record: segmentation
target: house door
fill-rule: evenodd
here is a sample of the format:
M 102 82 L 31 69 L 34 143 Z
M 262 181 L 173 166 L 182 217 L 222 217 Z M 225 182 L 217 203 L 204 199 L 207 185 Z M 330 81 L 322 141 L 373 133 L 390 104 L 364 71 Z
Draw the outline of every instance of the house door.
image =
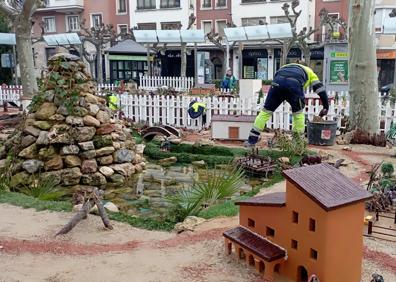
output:
M 301 266 L 299 266 L 297 270 L 297 282 L 308 282 L 308 273 L 305 267 Z
M 229 139 L 239 139 L 239 127 L 229 127 Z

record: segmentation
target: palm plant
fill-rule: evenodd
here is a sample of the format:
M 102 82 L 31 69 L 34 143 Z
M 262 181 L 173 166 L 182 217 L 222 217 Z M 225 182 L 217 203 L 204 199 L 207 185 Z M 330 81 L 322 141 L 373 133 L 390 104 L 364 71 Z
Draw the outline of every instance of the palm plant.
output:
M 240 186 L 243 184 L 243 180 L 244 174 L 242 169 L 229 165 L 226 169 L 218 170 L 220 169 L 207 170 L 207 182 L 195 182 L 193 186 L 187 189 L 180 190 L 179 192 L 172 196 L 167 197 L 167 200 L 179 208 L 184 216 L 185 217 L 189 215 L 196 215 L 205 208 L 211 206 L 221 200 L 230 197 L 239 191 Z

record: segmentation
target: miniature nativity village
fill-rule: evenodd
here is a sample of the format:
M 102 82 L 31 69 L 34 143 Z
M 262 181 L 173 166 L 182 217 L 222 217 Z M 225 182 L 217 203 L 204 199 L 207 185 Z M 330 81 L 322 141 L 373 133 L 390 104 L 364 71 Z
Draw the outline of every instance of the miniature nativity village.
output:
M 281 59 L 271 81 L 256 77 L 234 77 L 232 69 L 224 68 L 225 77 L 221 83 L 203 83 L 184 77 L 141 76 L 139 81 L 123 81 L 119 84 L 102 84 L 97 75 L 100 64 L 87 64 L 87 59 L 66 48 L 57 47 L 37 79 L 24 69 L 19 70 L 24 86 L 2 85 L 0 89 L 0 185 L 0 281 L 192 281 L 354 282 L 396 282 L 396 157 L 396 102 L 394 89 L 378 96 L 374 38 L 357 31 L 366 23 L 361 16 L 351 22 L 349 42 L 340 42 L 333 30 L 329 59 L 338 66 L 337 85 L 325 83 L 305 55 L 295 61 Z M 133 36 L 114 47 L 113 51 L 132 43 L 146 53 L 147 57 L 133 55 L 129 59 L 141 59 L 142 72 L 154 72 L 155 60 L 148 43 L 163 44 L 165 31 L 141 28 L 131 31 Z M 238 47 L 237 35 L 244 37 L 239 47 L 249 43 L 250 30 L 258 36 L 293 36 L 288 23 L 224 28 L 227 42 L 234 38 L 232 48 Z M 185 38 L 205 37 L 201 31 L 192 31 L 170 29 L 166 42 L 172 45 L 173 35 L 183 46 Z M 305 29 L 294 43 L 304 50 Z M 292 1 L 292 9 L 298 19 L 300 1 Z M 56 40 L 81 40 L 70 33 Z M 369 8 L 362 4 L 362 15 L 372 16 Z M 33 80 L 38 88 L 26 95 Z M 283 9 L 290 20 L 289 5 L 283 4 Z M 396 33 L 396 9 L 391 19 Z M 197 48 L 196 41 L 184 45 Z M 330 15 L 322 10 L 322 20 Z M 162 69 L 171 68 L 172 64 L 163 64 Z M 341 66 L 347 67 L 347 73 L 341 73 Z M 204 68 L 197 76 L 208 74 Z M 239 68 L 245 72 L 241 58 Z

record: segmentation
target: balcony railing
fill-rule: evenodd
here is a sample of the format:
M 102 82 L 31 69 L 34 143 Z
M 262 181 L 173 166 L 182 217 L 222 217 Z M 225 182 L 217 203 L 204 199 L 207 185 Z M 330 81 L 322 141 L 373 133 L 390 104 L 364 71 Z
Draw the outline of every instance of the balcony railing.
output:
M 45 0 L 44 3 L 44 9 L 48 10 L 49 9 L 58 9 L 62 8 L 66 9 L 71 8 L 83 8 L 84 6 L 84 0 Z

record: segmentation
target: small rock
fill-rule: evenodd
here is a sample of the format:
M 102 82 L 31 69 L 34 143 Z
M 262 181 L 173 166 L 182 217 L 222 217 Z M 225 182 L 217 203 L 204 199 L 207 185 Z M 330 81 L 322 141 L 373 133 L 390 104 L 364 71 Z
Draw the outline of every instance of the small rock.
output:
M 94 144 L 92 141 L 87 141 L 89 142 L 82 142 L 78 144 L 80 148 L 84 151 L 93 150 L 95 149 Z
M 114 147 L 110 146 L 106 147 L 104 147 L 100 149 L 96 150 L 96 156 L 99 157 L 108 155 L 112 154 L 115 150 Z
M 56 114 L 52 116 L 48 119 L 51 121 L 58 121 L 58 122 L 66 120 L 64 119 L 66 118 L 62 115 L 60 114 Z
M 138 164 L 142 162 L 143 160 L 142 156 L 139 154 L 135 154 L 135 156 L 133 160 L 133 164 Z
M 82 117 L 74 116 L 67 116 L 66 121 L 67 124 L 74 126 L 84 126 L 83 118 Z
M 278 161 L 284 164 L 290 164 L 290 159 L 287 157 L 280 157 L 279 159 L 278 157 Z
M 135 141 L 132 139 L 128 139 L 130 140 L 126 140 L 124 143 L 125 147 L 126 148 L 130 150 L 135 151 L 136 147 Z M 144 151 L 144 146 L 143 149 Z M 141 154 L 143 154 L 142 152 Z
M 142 168 L 141 164 L 137 164 L 136 163 L 135 168 L 136 173 L 141 173 L 143 170 L 143 166 Z
M 113 140 L 116 141 L 122 141 L 122 142 L 127 140 L 127 137 L 125 133 L 121 132 L 112 132 L 111 135 Z
M 51 124 L 47 121 L 35 121 L 34 120 L 33 125 L 36 127 L 42 130 L 49 130 L 51 128 Z
M 95 118 L 91 116 L 88 115 L 83 118 L 83 122 L 86 126 L 90 126 L 99 127 L 100 125 L 100 121 Z
M 53 146 L 49 146 L 40 149 L 38 154 L 40 158 L 40 159 L 45 160 L 49 160 L 55 156 L 56 155 L 56 151 L 54 147 Z
M 93 173 L 97 171 L 97 163 L 95 159 L 91 159 L 89 160 L 85 160 L 82 162 L 81 171 L 84 174 L 88 174 Z
M 76 204 L 78 205 L 74 205 L 72 209 L 73 212 L 78 212 L 83 208 L 83 204 Z
M 204 160 L 199 160 L 201 161 L 194 161 L 193 160 L 192 165 L 197 167 L 202 168 L 206 167 L 206 164 Z
M 112 133 L 115 129 L 114 125 L 112 124 L 105 124 L 103 125 L 96 130 L 96 134 L 101 135 L 106 135 Z
M 75 139 L 76 137 L 77 142 L 83 142 L 90 141 L 94 136 L 96 132 L 96 129 L 93 127 L 82 127 L 80 128 L 76 129 L 76 130 L 74 133 Z
M 4 159 L 0 160 L 0 169 L 4 169 L 7 165 L 8 167 L 8 160 L 7 159 Z
M 98 161 L 100 165 L 108 165 L 113 163 L 113 157 L 112 155 L 108 155 L 108 156 L 101 157 L 96 160 Z
M 323 160 L 328 160 L 330 157 L 331 156 L 327 151 L 323 150 L 319 150 L 318 153 L 318 154 L 322 159 Z
M 77 155 L 79 152 L 80 151 L 78 146 L 76 145 L 70 145 L 62 147 L 60 154 L 63 155 Z
M 171 139 L 170 142 L 172 144 L 177 145 L 181 144 L 182 140 L 181 138 L 174 138 L 176 139 Z
M 69 113 L 68 109 L 64 106 L 59 106 L 56 112 L 56 113 L 60 115 L 67 116 L 69 115 Z
M 62 183 L 67 186 L 76 185 L 80 183 L 80 180 L 82 176 L 80 169 L 76 167 L 73 168 L 65 169 L 61 171 L 61 175 Z
M 144 152 L 145 146 L 144 144 L 139 144 L 137 145 L 136 146 L 136 152 L 137 154 L 141 154 L 141 156 Z
M 25 148 L 36 142 L 37 138 L 31 135 L 27 135 L 22 138 L 21 143 L 22 148 Z
M 194 146 L 213 146 L 215 145 L 214 141 L 206 139 L 202 139 L 194 143 Z
M 125 177 L 123 175 L 117 174 L 112 174 L 114 175 L 110 176 L 110 181 L 114 183 L 121 183 L 125 182 Z
M 49 136 L 49 132 L 45 131 L 41 131 L 37 139 L 36 144 L 39 145 L 48 145 L 50 142 L 50 140 L 48 136 Z
M 77 156 L 73 155 L 69 155 L 65 157 L 65 163 L 67 167 L 77 167 L 81 166 L 82 163 L 80 158 Z
M 27 172 L 31 174 L 35 173 L 40 170 L 43 166 L 43 162 L 42 162 L 38 160 L 26 160 L 28 161 L 24 161 L 22 164 L 23 169 L 27 171 Z
M 107 202 L 104 206 L 104 208 L 110 212 L 119 212 L 119 210 L 117 206 L 115 204 L 111 202 Z
M 50 102 L 52 103 L 54 100 L 55 94 L 54 90 L 47 90 L 44 95 L 44 97 L 45 101 Z
M 105 176 L 100 173 L 101 172 L 97 172 L 93 174 L 86 174 L 82 175 L 81 180 L 82 183 L 87 185 L 98 186 L 105 185 L 107 182 Z
M 96 116 L 99 111 L 100 110 L 98 105 L 94 104 L 89 104 L 86 106 L 88 110 L 90 115 L 92 115 Z
M 113 141 L 111 136 L 109 135 L 103 135 L 99 136 L 95 136 L 93 140 L 94 145 L 96 149 L 99 149 L 104 147 L 111 146 L 113 145 Z
M 12 187 L 16 187 L 22 184 L 27 184 L 30 182 L 30 178 L 28 173 L 23 171 L 23 172 L 18 173 L 14 175 L 11 178 L 10 184 L 8 184 Z
M 115 163 L 123 163 L 132 162 L 133 158 L 134 158 L 134 154 L 130 150 L 124 149 L 119 149 L 121 150 L 118 150 L 113 154 L 113 158 Z
M 342 150 L 348 151 L 352 151 L 352 147 L 350 146 L 346 146 L 342 148 L 344 149 Z
M 63 161 L 60 155 L 55 155 L 54 157 L 45 163 L 45 169 L 48 170 L 59 170 L 63 168 Z
M 74 115 L 79 117 L 83 117 L 87 115 L 88 115 L 88 110 L 82 107 L 74 107 L 73 111 Z
M 113 142 L 113 144 L 112 144 L 115 149 L 116 150 L 122 149 L 121 148 L 121 144 L 123 143 L 119 142 Z
M 114 174 L 114 170 L 112 168 L 105 166 L 101 167 L 100 167 L 99 171 L 105 176 L 108 177 L 112 176 Z
M 27 147 L 21 151 L 18 155 L 19 157 L 27 159 L 34 159 L 35 156 L 37 152 L 37 148 L 36 144 L 33 144 L 28 147 Z
M 186 231 L 194 231 L 198 225 L 199 225 L 206 221 L 205 219 L 194 216 L 187 216 L 184 221 L 176 224 L 174 228 L 174 230 L 178 233 L 180 233 Z
M 24 128 L 23 132 L 27 134 L 31 135 L 35 137 L 38 137 L 40 133 L 40 130 L 39 129 L 32 126 L 28 126 Z
M 110 115 L 106 112 L 101 110 L 96 114 L 96 118 L 102 123 L 100 124 L 105 124 L 110 123 Z
M 89 103 L 94 104 L 98 104 L 98 100 L 96 96 L 90 93 L 81 93 L 81 97 L 82 96 L 84 97 L 86 102 Z
M 118 164 L 109 166 L 115 171 L 115 172 L 123 175 L 124 176 L 128 177 L 134 174 L 135 173 L 135 169 L 133 165 L 130 163 L 125 163 L 123 164 Z
M 51 116 L 55 114 L 57 110 L 57 108 L 54 103 L 44 102 L 39 108 L 35 114 L 35 118 L 38 120 L 48 120 Z
M 80 156 L 84 159 L 92 159 L 96 157 L 96 151 L 94 150 L 88 150 L 90 151 L 85 151 L 81 153 L 80 152 Z
M 163 166 L 169 166 L 176 163 L 177 162 L 177 158 L 175 157 L 169 157 L 171 158 L 167 158 L 159 160 L 159 164 Z
M 49 140 L 50 144 L 71 144 L 74 142 L 73 138 L 70 133 L 70 126 L 69 126 L 65 124 L 60 124 L 58 125 L 54 125 L 49 132 L 48 135 Z

